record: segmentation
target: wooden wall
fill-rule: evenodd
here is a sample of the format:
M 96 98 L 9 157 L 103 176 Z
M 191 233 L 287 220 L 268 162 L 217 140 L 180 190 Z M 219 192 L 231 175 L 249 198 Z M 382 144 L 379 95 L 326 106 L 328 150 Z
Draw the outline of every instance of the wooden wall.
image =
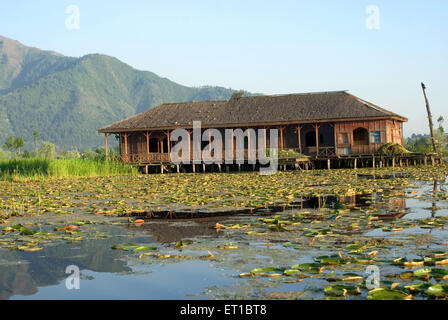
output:
M 394 143 L 403 144 L 402 135 L 403 126 L 402 122 L 389 120 L 377 120 L 373 121 L 337 122 L 335 124 L 336 151 L 337 155 L 344 155 L 348 152 L 351 154 L 368 154 L 376 152 L 383 144 L 390 143 Z M 367 130 L 369 139 L 367 144 L 356 144 L 354 138 L 354 131 L 359 128 L 363 128 Z M 375 143 L 372 139 L 371 132 L 379 132 L 381 139 L 380 143 Z

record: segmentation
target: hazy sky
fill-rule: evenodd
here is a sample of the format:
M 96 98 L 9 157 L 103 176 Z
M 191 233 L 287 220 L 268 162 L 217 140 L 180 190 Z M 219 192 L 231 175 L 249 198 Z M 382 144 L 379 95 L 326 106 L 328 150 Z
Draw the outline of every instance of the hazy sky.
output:
M 435 119 L 442 115 L 448 119 L 448 0 L 409 1 L 387 0 L 270 1 L 196 0 L 124 1 L 2 0 L 0 7 L 0 34 L 18 40 L 24 44 L 58 52 L 71 56 L 81 56 L 88 53 L 102 53 L 114 56 L 138 69 L 151 71 L 187 86 L 216 85 L 266 94 L 345 90 L 409 118 L 409 123 L 405 125 L 405 134 L 428 131 L 426 113 L 420 82 L 425 82 Z M 65 22 L 71 15 L 65 11 L 70 4 L 79 7 L 79 29 L 68 29 Z M 380 11 L 365 11 L 371 5 Z M 71 26 L 77 19 L 70 19 Z

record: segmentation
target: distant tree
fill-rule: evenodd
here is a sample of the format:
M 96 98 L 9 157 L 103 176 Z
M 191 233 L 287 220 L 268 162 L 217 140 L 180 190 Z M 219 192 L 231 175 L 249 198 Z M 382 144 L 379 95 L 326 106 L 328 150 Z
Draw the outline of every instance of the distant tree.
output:
M 33 130 L 33 136 L 35 148 L 36 151 L 37 149 L 37 142 L 40 138 L 39 134 L 37 130 Z
M 427 135 L 423 135 L 419 134 L 417 135 L 413 134 L 410 139 L 409 137 L 405 143 L 405 147 L 409 150 L 413 152 L 421 152 L 419 153 L 432 152 L 433 149 L 430 137 Z M 447 138 L 445 135 L 445 131 L 443 126 L 444 120 L 443 116 L 441 116 L 437 119 L 438 127 L 435 131 L 435 135 L 436 145 L 439 151 L 444 152 L 442 153 L 447 153 Z
M 15 142 L 15 138 L 13 137 L 9 137 L 4 144 L 3 148 L 4 148 L 11 151 L 15 151 L 15 146 L 16 146 Z
M 76 150 L 66 150 L 62 152 L 61 153 L 61 157 L 64 159 L 75 159 L 80 158 L 80 155 L 78 151 Z
M 4 150 L 0 148 L 0 161 L 4 161 L 8 159 L 8 153 L 4 151 Z
M 15 139 L 16 149 L 17 149 L 19 154 L 20 154 L 20 150 L 24 145 L 24 141 L 22 137 L 19 137 Z
M 33 157 L 32 153 L 28 150 L 27 149 L 25 150 L 24 151 L 22 155 L 23 158 L 31 158 Z
M 83 159 L 92 160 L 96 160 L 98 156 L 98 154 L 92 150 L 89 149 L 82 152 L 82 154 L 81 158 Z
M 20 138 L 10 137 L 6 140 L 6 141 L 3 147 L 13 152 L 17 157 L 20 153 L 20 149 L 24 146 L 24 142 L 23 138 L 19 137 Z
M 39 156 L 50 159 L 55 159 L 57 155 L 55 149 L 55 145 L 49 142 L 42 141 L 41 146 L 39 153 Z

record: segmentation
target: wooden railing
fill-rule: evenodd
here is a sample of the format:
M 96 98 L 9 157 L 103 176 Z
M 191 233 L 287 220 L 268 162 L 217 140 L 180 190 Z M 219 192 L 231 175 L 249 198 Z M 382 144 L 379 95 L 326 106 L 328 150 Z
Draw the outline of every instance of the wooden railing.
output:
M 317 147 L 309 147 L 303 148 L 303 150 L 306 155 L 321 156 L 332 156 L 336 155 L 336 150 L 334 146 L 319 146 L 319 149 L 317 153 Z
M 121 158 L 122 161 L 128 163 L 143 163 L 147 164 L 152 163 L 168 163 L 172 162 L 171 158 L 169 153 L 142 153 L 140 154 L 134 154 L 122 155 Z M 302 149 L 302 154 L 306 155 L 315 156 L 335 156 L 335 147 L 327 146 L 322 146 L 324 147 L 319 147 L 319 151 L 317 155 L 317 147 L 306 147 Z M 249 152 L 248 148 L 243 150 L 244 158 L 246 161 L 248 160 Z M 232 159 L 235 160 L 239 150 L 234 150 Z M 290 148 L 284 150 L 291 150 L 295 152 L 300 153 L 299 149 L 288 149 Z M 226 158 L 225 153 L 223 150 L 222 155 L 223 163 Z M 196 158 L 202 160 L 202 154 L 198 153 Z M 194 154 L 192 152 L 190 155 L 190 161 L 193 161 Z M 259 160 L 258 149 L 255 154 L 257 160 Z M 281 158 L 281 151 L 280 151 L 279 158 Z
M 120 157 L 123 162 L 130 163 L 168 163 L 172 162 L 171 159 L 170 153 L 143 153 L 139 154 L 133 154 L 123 155 Z M 237 157 L 238 152 L 243 151 L 245 161 L 248 159 L 249 151 L 246 149 L 242 150 L 234 150 L 233 155 L 233 160 L 236 160 L 236 155 Z M 202 153 L 198 153 L 195 157 L 202 160 Z M 190 153 L 190 161 L 194 161 L 194 153 Z M 223 150 L 222 155 L 223 163 L 226 155 Z M 256 159 L 258 159 L 258 152 L 256 152 Z
M 150 153 L 148 154 L 134 154 L 122 155 L 121 158 L 122 161 L 128 163 L 154 163 L 171 162 L 169 153 Z

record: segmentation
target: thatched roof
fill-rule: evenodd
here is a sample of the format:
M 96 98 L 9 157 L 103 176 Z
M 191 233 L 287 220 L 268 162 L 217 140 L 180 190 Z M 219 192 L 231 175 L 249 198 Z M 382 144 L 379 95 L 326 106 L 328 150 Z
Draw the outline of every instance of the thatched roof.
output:
M 181 127 L 191 127 L 194 121 L 201 121 L 202 127 L 215 127 L 251 125 L 267 123 L 285 124 L 293 122 L 334 121 L 369 119 L 394 119 L 400 121 L 407 121 L 407 119 L 361 99 L 344 91 L 331 92 L 245 97 L 240 94 L 234 94 L 229 101 L 213 101 L 170 103 L 163 104 L 147 110 L 139 114 L 115 123 L 98 131 L 102 133 L 117 133 L 127 131 L 133 131 L 176 128 Z

